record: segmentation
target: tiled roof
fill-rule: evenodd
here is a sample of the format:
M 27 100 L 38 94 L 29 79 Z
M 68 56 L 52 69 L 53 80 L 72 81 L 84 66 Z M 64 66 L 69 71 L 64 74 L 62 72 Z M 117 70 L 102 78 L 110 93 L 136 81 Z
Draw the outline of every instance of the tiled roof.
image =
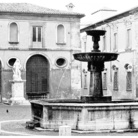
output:
M 52 9 L 47 8 L 31 4 L 27 3 L 0 3 L 0 13 L 3 12 L 18 13 L 27 13 L 42 14 L 53 14 L 68 15 L 76 15 L 82 17 L 84 16 L 84 14 L 73 12 L 64 11 Z

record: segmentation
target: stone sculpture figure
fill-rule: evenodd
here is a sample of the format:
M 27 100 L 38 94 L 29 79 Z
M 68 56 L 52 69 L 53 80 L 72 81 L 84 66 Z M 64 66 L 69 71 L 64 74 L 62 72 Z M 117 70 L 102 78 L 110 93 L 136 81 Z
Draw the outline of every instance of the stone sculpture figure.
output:
M 19 59 L 16 59 L 16 60 L 13 66 L 13 79 L 14 81 L 18 81 L 22 80 L 21 77 L 21 65 Z

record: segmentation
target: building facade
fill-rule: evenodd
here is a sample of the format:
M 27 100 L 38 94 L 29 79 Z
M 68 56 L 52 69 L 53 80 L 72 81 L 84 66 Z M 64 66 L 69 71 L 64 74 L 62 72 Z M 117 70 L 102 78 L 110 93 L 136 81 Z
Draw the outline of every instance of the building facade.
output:
M 57 98 L 78 98 L 80 94 L 80 89 L 81 85 L 80 78 L 81 77 L 80 70 L 80 63 L 74 60 L 72 54 L 76 52 L 80 51 L 80 19 L 85 15 L 81 14 L 67 11 L 63 11 L 48 9 L 46 8 L 24 3 L 12 3 L 8 4 L 2 3 L 0 5 L 0 43 L 0 97 L 1 101 L 8 99 L 12 96 L 10 79 L 11 81 L 13 78 L 13 74 L 12 67 L 16 59 L 19 59 L 22 67 L 21 72 L 21 76 L 23 80 L 26 80 L 24 87 L 24 97 L 27 99 L 34 99 Z
M 113 101 L 114 100 L 129 100 L 131 99 L 136 100 L 138 97 L 138 7 L 137 7 L 121 13 L 113 16 L 109 18 L 102 20 L 82 29 L 81 28 L 82 38 L 82 43 L 83 51 L 87 51 L 85 52 L 91 51 L 92 47 L 92 42 L 91 37 L 86 35 L 85 32 L 86 30 L 101 29 L 106 31 L 106 33 L 102 38 L 101 36 L 100 41 L 99 43 L 101 52 L 115 52 L 119 54 L 118 58 L 116 61 L 110 62 L 106 62 L 105 65 L 105 69 L 102 74 L 103 88 L 104 95 L 112 96 Z M 83 88 L 86 92 L 87 94 L 89 87 L 89 74 L 87 71 L 87 65 L 83 63 L 83 67 L 82 78 Z

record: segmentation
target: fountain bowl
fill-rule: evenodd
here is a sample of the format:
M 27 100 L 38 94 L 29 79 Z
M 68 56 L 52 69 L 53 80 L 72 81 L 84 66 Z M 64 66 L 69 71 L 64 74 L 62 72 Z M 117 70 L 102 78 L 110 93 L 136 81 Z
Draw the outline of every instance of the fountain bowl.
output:
M 105 62 L 112 61 L 117 59 L 118 55 L 117 53 L 102 52 L 88 52 L 86 53 L 77 53 L 73 54 L 75 59 L 83 62 Z
M 101 36 L 105 35 L 105 32 L 107 31 L 103 30 L 88 30 L 90 31 L 86 31 L 87 35 L 94 36 L 96 35 Z

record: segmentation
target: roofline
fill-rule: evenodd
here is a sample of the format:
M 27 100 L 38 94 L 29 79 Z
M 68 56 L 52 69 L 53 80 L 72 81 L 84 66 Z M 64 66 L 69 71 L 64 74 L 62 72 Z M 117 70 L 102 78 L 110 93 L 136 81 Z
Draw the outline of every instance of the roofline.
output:
M 10 11 L 0 11 L 0 16 L 1 14 L 1 13 L 14 14 L 12 13 L 23 14 L 27 14 L 35 16 L 36 15 L 58 15 L 71 16 L 76 16 L 80 18 L 81 18 L 85 16 L 85 14 L 81 14 L 77 13 L 79 14 L 75 13 L 70 14 L 68 13 L 55 13 L 51 12 L 47 13 L 43 13 L 29 12 L 24 12 Z
M 91 25 L 81 29 L 80 32 L 82 33 L 88 30 L 93 29 L 97 27 L 105 24 L 115 20 L 118 19 L 122 18 L 123 15 L 123 17 L 126 16 L 130 15 L 137 11 L 138 11 L 138 7 L 136 7 L 132 9 L 126 11 L 113 16 L 106 19 L 100 21 L 93 24 L 91 24 Z
M 26 14 L 30 14 L 43 15 L 65 15 L 74 16 L 78 16 L 80 18 L 84 17 L 86 15 L 82 13 L 73 12 L 61 11 L 60 10 L 47 8 L 43 6 L 39 6 L 34 4 L 28 3 L 24 2 L 26 3 L 3 3 L 6 4 L 25 4 L 29 5 L 27 4 L 34 6 L 36 6 L 40 8 L 44 8 L 49 10 L 53 10 L 52 11 L 42 12 L 34 12 L 28 11 L 30 12 L 24 11 L 14 11 L 8 10 L 10 11 L 6 10 L 8 11 L 2 10 L 0 10 L 0 13 L 16 13 L 21 14 L 19 13 L 23 14 L 22 13 Z M 0 4 L 4 4 L 2 3 L 0 3 Z
M 118 10 L 106 9 L 101 9 L 96 11 L 92 13 L 91 14 L 91 15 L 95 14 L 100 11 L 109 11 L 116 12 Z

